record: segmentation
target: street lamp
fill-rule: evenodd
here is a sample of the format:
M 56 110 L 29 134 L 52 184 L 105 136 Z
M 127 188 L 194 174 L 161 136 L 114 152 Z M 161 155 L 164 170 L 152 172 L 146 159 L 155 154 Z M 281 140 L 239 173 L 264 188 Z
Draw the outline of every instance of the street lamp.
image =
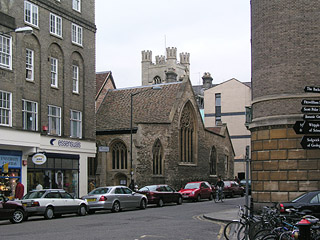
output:
M 134 96 L 139 94 L 143 92 L 145 92 L 151 90 L 159 90 L 163 89 L 159 86 L 154 86 L 138 92 L 132 93 L 130 93 L 130 100 L 131 106 L 130 104 L 131 109 L 130 118 L 130 165 L 131 169 L 130 174 L 130 185 L 129 185 L 132 190 L 134 190 L 133 170 L 133 159 L 132 155 L 133 139 L 133 98 Z
M 0 32 L 2 34 L 7 34 L 13 32 L 18 33 L 22 33 L 31 34 L 33 31 L 32 27 L 26 26 L 24 27 L 20 27 L 13 30 L 11 30 L 7 32 Z

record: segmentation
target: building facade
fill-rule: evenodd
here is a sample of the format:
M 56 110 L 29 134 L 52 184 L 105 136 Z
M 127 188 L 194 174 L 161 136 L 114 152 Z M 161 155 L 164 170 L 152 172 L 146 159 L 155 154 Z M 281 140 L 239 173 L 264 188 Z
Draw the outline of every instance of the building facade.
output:
M 219 84 L 218 84 L 204 91 L 204 117 L 205 127 L 212 127 L 221 125 L 223 123 L 227 124 L 230 135 L 235 152 L 235 159 L 234 174 L 240 179 L 244 179 L 246 167 L 245 158 L 245 154 L 246 146 L 250 146 L 251 132 L 245 127 L 246 119 L 246 107 L 251 107 L 251 92 L 250 83 L 243 83 L 234 78 Z
M 1 192 L 8 196 L 14 195 L 16 180 L 21 180 L 25 187 L 25 191 L 33 189 L 38 181 L 45 188 L 63 188 L 78 196 L 85 194 L 87 190 L 87 166 L 88 158 L 95 157 L 96 148 L 95 141 L 95 41 L 95 0 L 72 0 L 64 1 L 50 0 L 8 1 L 0 0 L 0 41 L 2 45 L 0 61 L 0 166 L 5 166 L 1 171 L 0 178 Z M 33 34 L 19 33 L 20 27 L 32 27 Z
M 197 105 L 190 81 L 187 77 L 182 81 L 178 81 L 142 87 L 109 90 L 106 95 L 97 112 L 97 131 L 98 159 L 97 184 L 101 186 L 106 185 L 129 185 L 132 181 L 140 187 L 151 184 L 169 184 L 176 188 L 181 188 L 187 181 L 204 180 L 214 183 L 219 175 L 225 178 L 233 176 L 233 165 L 234 153 L 227 128 L 223 126 L 209 130 L 205 129 Z M 167 71 L 167 75 L 172 74 Z
M 249 127 L 252 134 L 251 146 L 252 164 L 252 195 L 255 205 L 261 205 L 274 202 L 291 200 L 304 192 L 320 189 L 320 150 L 316 140 L 315 144 L 307 144 L 305 147 L 303 142 L 308 139 L 319 139 L 319 134 L 311 134 L 303 128 L 300 135 L 294 128 L 297 121 L 302 121 L 302 125 L 309 125 L 302 118 L 316 118 L 320 113 L 309 111 L 313 108 L 318 109 L 315 102 L 320 100 L 320 92 L 308 92 L 308 86 L 320 86 L 319 52 L 319 39 L 320 21 L 318 14 L 320 7 L 320 2 L 307 0 L 293 1 L 287 0 L 269 1 L 251 0 L 252 64 L 252 122 Z

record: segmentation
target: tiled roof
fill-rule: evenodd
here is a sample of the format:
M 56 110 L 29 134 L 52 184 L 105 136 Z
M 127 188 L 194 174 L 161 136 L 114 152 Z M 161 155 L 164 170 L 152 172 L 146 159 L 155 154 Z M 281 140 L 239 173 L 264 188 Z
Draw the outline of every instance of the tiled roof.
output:
M 112 71 L 106 71 L 104 72 L 100 72 L 96 73 L 96 95 L 97 95 L 105 81 L 108 76 L 111 72 Z
M 130 98 L 131 94 L 137 94 L 133 96 L 133 127 L 135 127 L 137 123 L 170 123 L 169 117 L 173 107 L 177 101 L 178 93 L 182 90 L 185 83 L 183 82 L 177 82 L 175 83 L 152 85 L 161 88 L 160 90 L 152 90 L 152 86 L 146 86 L 133 88 L 119 89 L 109 90 L 106 95 L 97 113 L 97 131 L 117 130 L 124 129 L 130 129 Z

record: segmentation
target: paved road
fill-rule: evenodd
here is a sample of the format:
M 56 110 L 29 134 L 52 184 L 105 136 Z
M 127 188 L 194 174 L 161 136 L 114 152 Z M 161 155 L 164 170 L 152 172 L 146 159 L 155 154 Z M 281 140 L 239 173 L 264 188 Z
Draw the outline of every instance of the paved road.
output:
M 207 213 L 218 212 L 234 208 L 239 204 L 243 204 L 244 198 L 227 199 L 224 203 L 215 203 L 211 201 L 204 200 L 200 202 L 185 202 L 181 205 L 172 204 L 159 208 L 151 205 L 145 210 L 131 210 L 118 213 L 112 213 L 108 211 L 102 211 L 94 214 L 81 217 L 74 215 L 63 216 L 59 218 L 45 221 L 43 217 L 32 217 L 27 221 L 20 224 L 12 224 L 8 221 L 0 221 L 0 235 L 2 240 L 19 240 L 23 239 L 44 240 L 51 240 L 96 239 L 139 240 L 137 239 L 150 240 L 160 240 L 164 239 L 185 240 L 217 239 L 223 239 L 221 232 L 223 228 L 223 223 L 208 220 L 202 216 Z

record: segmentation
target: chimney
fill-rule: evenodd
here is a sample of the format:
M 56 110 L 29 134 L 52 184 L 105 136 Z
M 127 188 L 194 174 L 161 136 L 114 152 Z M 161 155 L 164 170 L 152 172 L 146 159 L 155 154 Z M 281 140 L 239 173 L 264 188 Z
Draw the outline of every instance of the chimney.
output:
M 212 84 L 213 78 L 212 78 L 210 73 L 209 72 L 205 72 L 202 78 L 203 80 L 203 87 L 204 89 L 208 89 L 212 87 Z
M 165 71 L 166 77 L 166 82 L 168 83 L 173 82 L 177 82 L 177 73 L 176 73 L 174 68 L 169 68 Z

